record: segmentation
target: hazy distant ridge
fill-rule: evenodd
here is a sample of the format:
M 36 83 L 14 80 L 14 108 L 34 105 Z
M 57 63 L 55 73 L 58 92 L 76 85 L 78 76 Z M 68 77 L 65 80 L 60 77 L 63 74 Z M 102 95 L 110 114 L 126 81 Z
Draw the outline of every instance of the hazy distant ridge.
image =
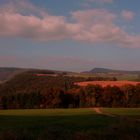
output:
M 117 70 L 105 68 L 95 68 L 91 70 L 84 73 L 116 73 L 129 74 L 140 74 L 140 71 L 136 71 L 122 70 Z

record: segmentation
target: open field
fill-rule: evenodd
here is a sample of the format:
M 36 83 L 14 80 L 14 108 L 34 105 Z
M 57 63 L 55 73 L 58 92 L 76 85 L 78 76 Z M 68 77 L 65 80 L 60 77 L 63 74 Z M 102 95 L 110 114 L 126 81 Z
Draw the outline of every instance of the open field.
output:
M 122 80 L 133 81 L 137 81 L 139 79 L 139 75 L 137 74 L 125 74 L 121 75 L 115 76 L 117 79 L 121 81 Z
M 116 109 L 112 108 L 103 108 L 103 111 L 106 113 L 115 114 L 121 116 L 123 116 L 126 117 L 124 116 L 132 118 L 136 119 L 134 118 L 140 119 L 140 108 L 114 108 Z
M 139 76 L 138 74 L 115 74 L 117 73 L 112 74 L 111 72 L 111 74 L 105 73 L 68 73 L 67 76 L 82 77 L 86 78 L 91 77 L 103 77 L 104 78 L 115 77 L 118 79 L 116 80 L 123 81 L 138 81 L 136 80 L 140 77 Z
M 90 109 L 36 109 L 16 110 L 1 110 L 0 113 L 0 130 L 8 128 L 33 128 L 42 129 L 47 128 L 53 126 L 63 127 L 67 129 L 74 130 L 84 130 L 91 129 L 100 130 L 104 128 L 108 125 L 119 122 L 118 121 L 118 119 L 114 117 L 114 118 L 107 116 L 99 114 L 92 108 Z M 105 112 L 117 115 L 124 116 L 124 115 L 129 117 L 129 116 L 133 117 L 134 116 L 140 117 L 140 108 L 102 108 L 102 111 Z
M 39 129 L 53 127 L 53 126 L 58 127 L 62 127 L 73 131 L 78 130 L 85 130 L 96 129 L 94 130 L 103 129 L 106 125 L 110 124 L 115 123 L 118 121 L 114 118 L 112 118 L 100 115 L 95 112 L 94 109 L 45 109 L 37 110 L 39 109 L 35 110 L 4 110 L 0 111 L 0 130 L 8 128 L 14 129 L 18 128 L 34 128 Z
M 116 116 L 112 117 L 104 114 L 100 114 L 93 108 L 88 109 L 44 109 L 38 110 L 40 109 L 22 110 L 0 110 L 0 139 L 13 138 L 21 139 L 40 140 L 59 140 L 63 139 L 74 140 L 78 140 L 84 138 L 87 140 L 97 139 L 95 140 L 111 140 L 115 136 L 115 140 L 124 139 L 129 138 L 129 134 L 132 139 L 138 140 L 140 132 L 140 123 L 135 121 L 135 117 L 140 117 L 140 109 L 120 109 L 111 108 L 113 109 L 105 108 L 100 109 L 104 112 L 122 116 L 124 115 L 129 117 L 131 114 L 131 118 L 134 114 L 134 121 L 130 122 L 127 120 L 123 120 Z
M 126 81 L 89 81 L 85 82 L 79 82 L 74 84 L 81 86 L 94 85 L 99 85 L 103 87 L 110 86 L 116 86 L 120 87 L 128 84 L 129 85 L 135 85 L 140 84 L 140 82 Z

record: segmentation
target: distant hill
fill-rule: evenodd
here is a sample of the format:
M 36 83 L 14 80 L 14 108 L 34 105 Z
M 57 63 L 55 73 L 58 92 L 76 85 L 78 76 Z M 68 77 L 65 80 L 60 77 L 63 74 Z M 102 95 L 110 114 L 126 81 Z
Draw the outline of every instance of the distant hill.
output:
M 129 71 L 121 70 L 117 70 L 105 68 L 95 68 L 89 71 L 83 73 L 106 73 L 104 74 L 114 73 L 127 74 L 140 74 L 140 71 Z
M 26 68 L 22 68 L 6 67 L 0 67 L 0 83 L 2 83 L 10 79 L 16 75 L 24 72 L 29 72 L 31 73 L 44 75 L 49 74 L 63 74 L 72 76 L 76 76 L 75 75 L 80 77 L 85 76 L 86 73 L 89 77 L 89 74 L 97 74 L 97 76 L 101 76 L 102 77 L 106 76 L 111 77 L 109 76 L 114 77 L 115 77 L 119 79 L 124 80 L 122 79 L 128 80 L 130 79 L 135 80 L 139 78 L 140 76 L 140 71 L 132 71 L 116 70 L 104 68 L 95 68 L 89 71 L 83 72 L 84 74 L 81 73 L 79 76 L 79 73 L 74 72 L 60 71 L 55 70 L 41 69 Z M 121 74 L 121 78 L 119 78 L 117 77 L 120 77 Z M 123 78 L 122 76 L 123 74 Z M 124 76 L 125 74 L 125 78 Z
M 43 75 L 48 74 L 61 74 L 64 73 L 62 74 L 72 73 L 70 72 L 60 71 L 54 70 L 40 69 L 26 68 L 19 68 L 5 67 L 0 67 L 0 83 L 1 83 L 10 79 L 16 75 L 21 73 L 26 72 L 37 74 L 45 74 Z

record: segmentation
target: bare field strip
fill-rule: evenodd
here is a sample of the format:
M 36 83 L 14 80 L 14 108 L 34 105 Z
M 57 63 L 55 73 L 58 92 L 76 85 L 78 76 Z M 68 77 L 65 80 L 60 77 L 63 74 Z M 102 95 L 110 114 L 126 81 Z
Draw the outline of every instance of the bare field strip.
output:
M 110 86 L 116 86 L 120 87 L 126 85 L 132 85 L 137 86 L 135 85 L 140 84 L 140 82 L 126 81 L 89 81 L 85 82 L 79 82 L 74 84 L 81 86 L 94 85 L 99 85 L 103 87 Z

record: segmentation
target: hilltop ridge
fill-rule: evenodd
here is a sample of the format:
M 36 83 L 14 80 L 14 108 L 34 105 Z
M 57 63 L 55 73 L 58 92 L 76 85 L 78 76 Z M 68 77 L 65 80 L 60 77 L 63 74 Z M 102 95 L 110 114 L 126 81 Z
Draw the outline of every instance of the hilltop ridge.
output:
M 140 71 L 136 71 L 122 70 L 118 70 L 106 68 L 101 68 L 95 67 L 95 68 L 91 70 L 86 72 L 87 73 L 120 73 L 125 74 L 123 73 L 128 74 L 140 74 Z

